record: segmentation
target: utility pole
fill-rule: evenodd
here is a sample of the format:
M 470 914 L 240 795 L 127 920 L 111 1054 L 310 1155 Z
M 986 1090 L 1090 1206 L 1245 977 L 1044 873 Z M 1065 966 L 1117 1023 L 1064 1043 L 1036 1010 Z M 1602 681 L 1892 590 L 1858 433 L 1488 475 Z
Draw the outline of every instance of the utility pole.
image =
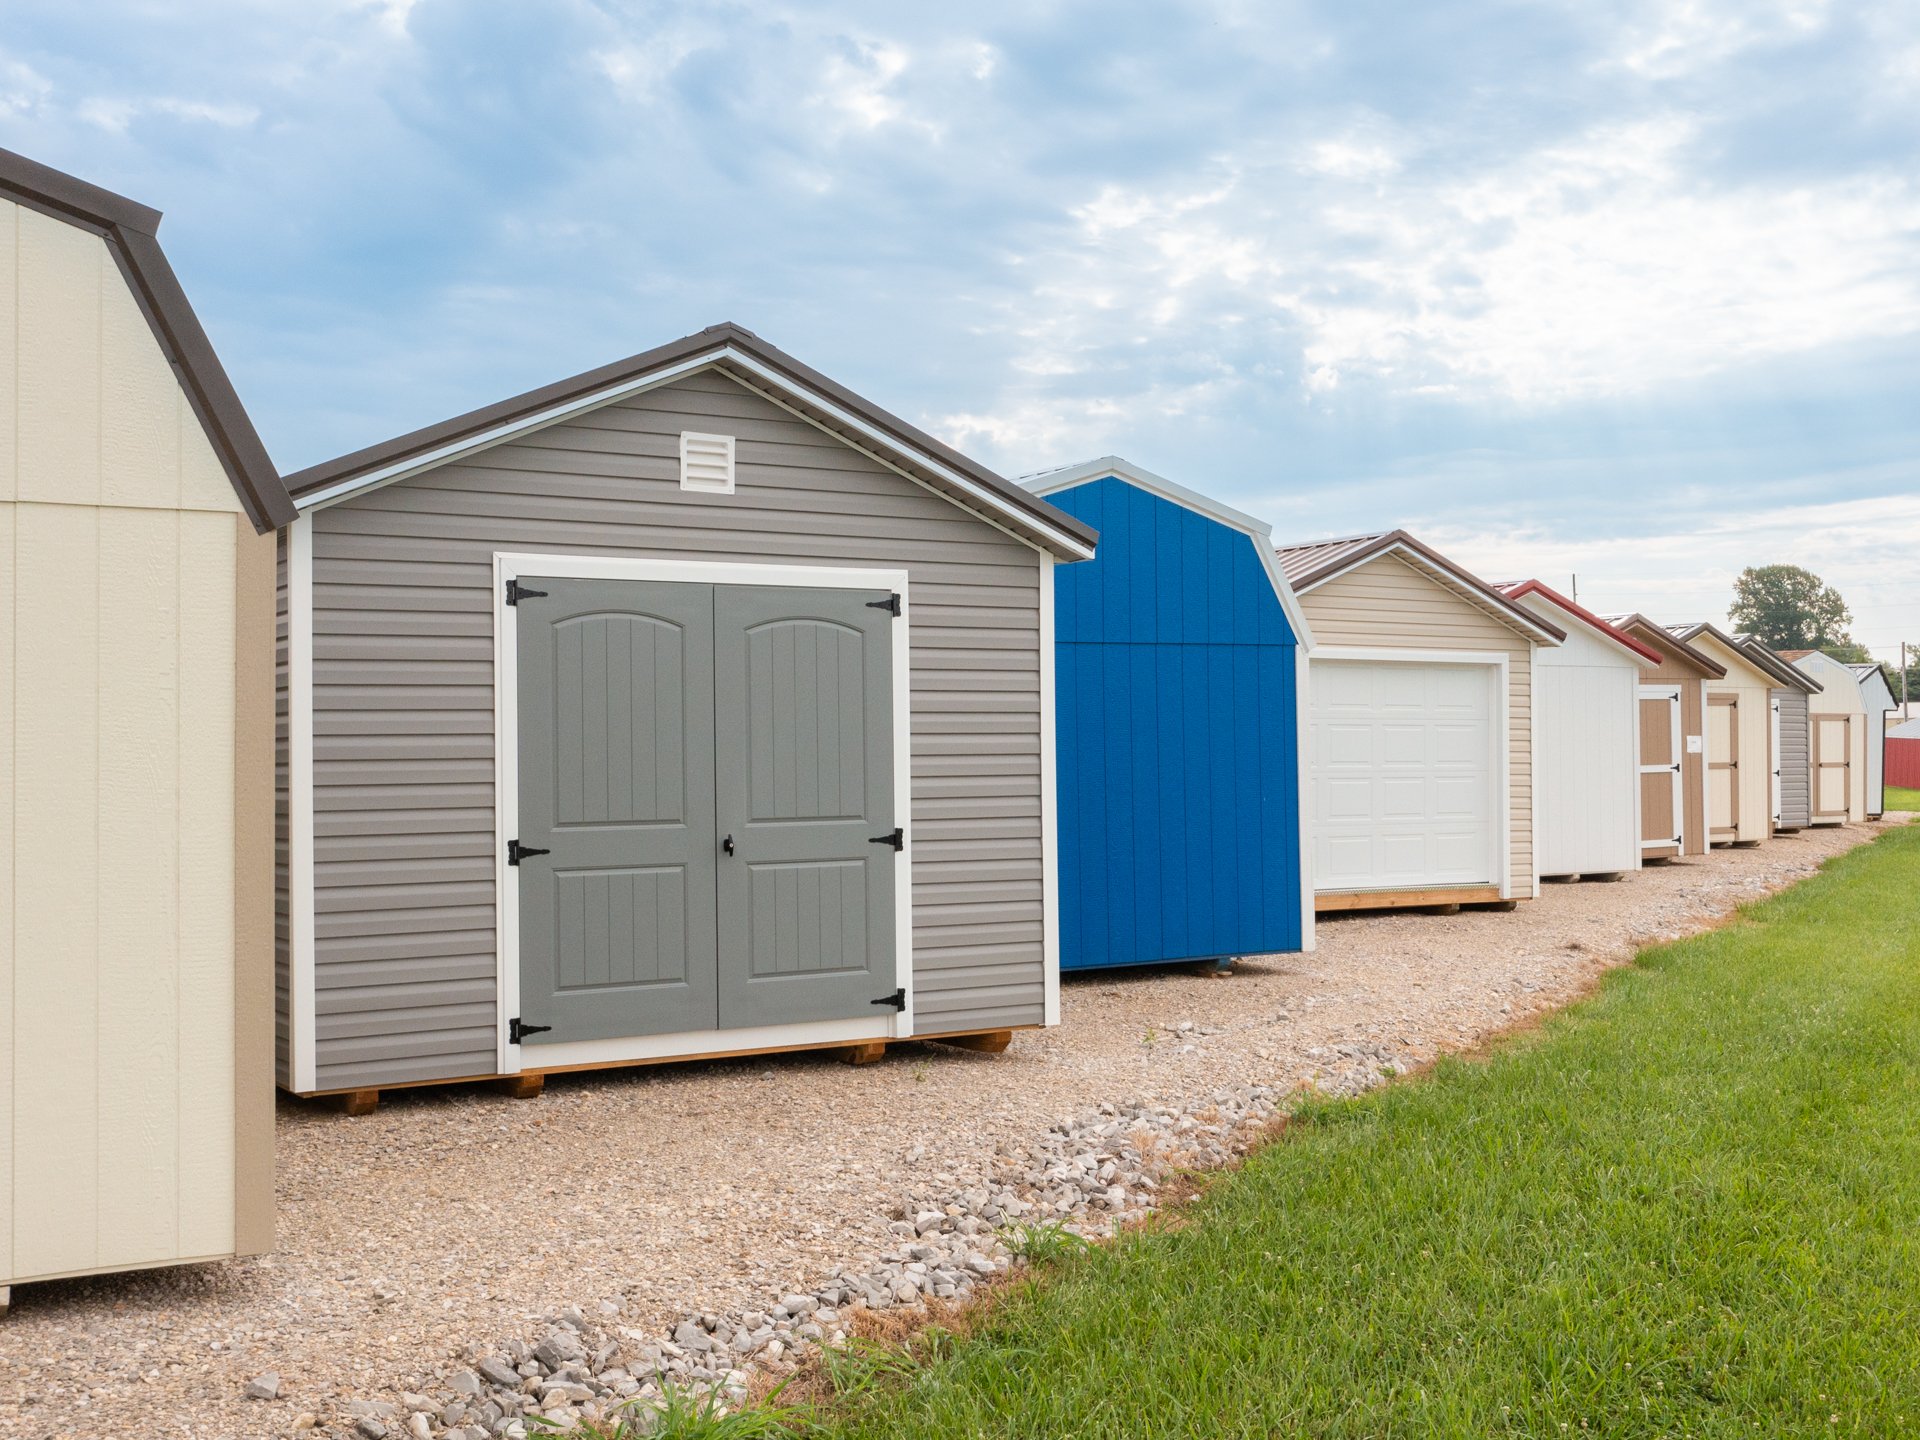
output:
M 1570 588 L 1571 592 L 1570 597 L 1575 604 L 1578 605 L 1577 573 L 1570 575 Z

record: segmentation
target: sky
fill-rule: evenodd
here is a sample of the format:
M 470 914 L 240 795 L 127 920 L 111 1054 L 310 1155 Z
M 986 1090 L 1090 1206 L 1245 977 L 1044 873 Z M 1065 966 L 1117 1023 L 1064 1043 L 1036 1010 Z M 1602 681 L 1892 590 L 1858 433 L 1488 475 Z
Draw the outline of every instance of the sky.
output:
M 160 238 L 276 461 L 287 472 L 731 319 L 1009 476 L 1115 453 L 1271 522 L 1282 542 L 1405 527 L 1492 581 L 1538 577 L 1597 609 L 1720 622 L 1745 565 L 1800 563 L 1842 590 L 1859 640 L 1889 660 L 1920 631 L 1920 6 L 1811 0 L 1626 0 L 1622 3 L 982 3 L 957 6 L 518 0 L 10 1 L 0 35 L 0 144 L 166 211 Z

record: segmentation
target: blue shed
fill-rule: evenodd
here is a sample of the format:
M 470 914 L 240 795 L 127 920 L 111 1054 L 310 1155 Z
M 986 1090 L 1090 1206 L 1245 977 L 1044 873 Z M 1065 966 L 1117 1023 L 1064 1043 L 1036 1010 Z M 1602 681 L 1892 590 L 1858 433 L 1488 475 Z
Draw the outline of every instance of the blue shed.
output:
M 1060 961 L 1062 970 L 1201 960 L 1314 948 L 1312 885 L 1303 857 L 1301 744 L 1309 629 L 1269 541 L 1270 526 L 1115 457 L 1023 479 L 1025 487 L 1101 532 L 1097 558 L 1057 569 L 1053 584 Z

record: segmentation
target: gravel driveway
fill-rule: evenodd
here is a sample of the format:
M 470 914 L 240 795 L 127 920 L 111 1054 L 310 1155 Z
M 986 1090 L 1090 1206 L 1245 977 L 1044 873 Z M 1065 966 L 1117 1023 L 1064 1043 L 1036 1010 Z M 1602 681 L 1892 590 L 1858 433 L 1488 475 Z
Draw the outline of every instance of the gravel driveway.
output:
M 857 1069 L 803 1055 L 552 1077 L 541 1099 L 515 1102 L 474 1086 L 385 1092 L 376 1115 L 352 1120 L 315 1104 L 282 1100 L 279 1113 L 279 1253 L 263 1259 L 20 1287 L 0 1332 L 0 1436 L 287 1435 L 301 1412 L 331 1413 L 345 1397 L 427 1389 L 466 1344 L 530 1336 L 532 1317 L 571 1304 L 651 1330 L 694 1307 L 719 1309 L 810 1286 L 854 1258 L 883 1250 L 895 1208 L 984 1182 L 996 1151 L 1030 1145 L 1048 1124 L 1108 1099 L 1177 1099 L 1242 1084 L 1355 1088 L 1387 1063 L 1459 1049 L 1578 996 L 1641 943 L 1691 933 L 1883 830 L 1871 825 L 1816 831 L 1637 872 L 1614 884 L 1553 885 L 1512 913 L 1357 915 L 1320 921 L 1318 952 L 1243 962 L 1229 979 L 1163 970 L 1067 978 L 1059 1029 L 1023 1033 L 999 1056 L 902 1043 L 881 1064 Z M 269 1370 L 283 1378 L 282 1399 L 245 1400 L 245 1380 Z

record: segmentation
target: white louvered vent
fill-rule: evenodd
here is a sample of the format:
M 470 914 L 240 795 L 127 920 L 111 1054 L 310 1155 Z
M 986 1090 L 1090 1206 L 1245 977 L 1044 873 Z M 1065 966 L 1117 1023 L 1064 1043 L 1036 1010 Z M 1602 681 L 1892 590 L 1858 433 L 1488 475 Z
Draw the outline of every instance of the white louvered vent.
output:
M 681 486 L 683 490 L 732 495 L 735 489 L 735 436 L 682 432 L 680 438 Z

